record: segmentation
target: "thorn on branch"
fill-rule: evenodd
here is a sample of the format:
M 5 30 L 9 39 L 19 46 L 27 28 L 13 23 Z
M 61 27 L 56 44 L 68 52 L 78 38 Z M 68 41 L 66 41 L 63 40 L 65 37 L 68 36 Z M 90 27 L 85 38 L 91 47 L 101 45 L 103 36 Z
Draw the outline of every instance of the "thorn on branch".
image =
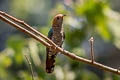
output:
M 93 48 L 94 42 L 94 38 L 92 36 L 89 40 L 90 44 L 90 52 L 92 64 L 94 61 L 94 46 Z

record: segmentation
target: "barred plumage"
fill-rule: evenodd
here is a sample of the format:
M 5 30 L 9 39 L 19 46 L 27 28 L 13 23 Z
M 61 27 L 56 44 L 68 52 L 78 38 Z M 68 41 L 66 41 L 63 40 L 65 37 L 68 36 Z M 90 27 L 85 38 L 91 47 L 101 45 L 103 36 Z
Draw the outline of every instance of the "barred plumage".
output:
M 60 14 L 59 14 L 55 16 L 53 20 L 52 28 L 50 30 L 48 34 L 48 38 L 50 39 L 56 44 L 60 47 L 62 46 L 65 36 L 64 31 L 62 25 L 63 21 L 63 17 L 66 15 Z M 52 73 L 54 71 L 55 61 L 56 56 L 58 52 L 57 52 L 52 49 L 46 48 L 46 54 L 47 52 L 46 57 L 46 72 L 48 73 Z

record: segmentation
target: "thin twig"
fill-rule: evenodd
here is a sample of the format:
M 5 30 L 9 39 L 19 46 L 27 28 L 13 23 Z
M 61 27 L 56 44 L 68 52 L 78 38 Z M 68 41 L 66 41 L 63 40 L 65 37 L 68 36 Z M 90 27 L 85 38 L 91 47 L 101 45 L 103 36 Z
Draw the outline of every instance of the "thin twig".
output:
M 92 64 L 94 61 L 94 50 L 93 46 L 94 42 L 94 38 L 92 36 L 89 41 L 90 43 L 90 50 L 91 58 Z
M 14 17 L 9 15 L 4 12 L 0 11 L 0 14 L 7 17 L 8 18 L 12 20 L 17 23 L 21 24 L 25 27 L 30 30 L 44 39 L 48 41 L 48 43 L 51 43 L 55 48 L 56 44 L 49 39 L 41 33 L 30 26 L 23 21 L 20 20 Z
M 119 73 L 118 69 L 112 68 L 104 65 L 96 62 L 94 60 L 94 63 L 91 63 L 91 60 L 86 59 L 78 56 L 73 53 L 67 51 L 63 49 L 56 45 L 51 44 L 54 43 L 54 42 L 51 41 L 51 40 L 46 37 L 47 38 L 44 40 L 39 37 L 39 35 L 38 37 L 35 33 L 34 35 L 35 32 L 33 31 L 34 33 L 33 33 L 27 30 L 19 25 L 15 23 L 14 22 L 9 20 L 10 19 L 5 18 L 8 16 L 0 14 L 0 19 L 5 22 L 11 25 L 21 31 L 29 35 L 41 43 L 45 46 L 49 48 L 56 48 L 54 49 L 60 52 L 70 58 L 74 60 L 75 60 L 86 63 L 87 64 L 89 64 L 93 66 L 97 67 L 106 71 L 107 71 L 118 74 L 120 75 L 120 71 Z M 47 40 L 49 40 L 51 42 L 52 42 L 52 43 L 49 43 L 46 41 L 44 41 Z M 42 35 L 43 37 L 42 38 L 44 37 L 45 37 L 42 33 Z M 51 47 L 51 46 L 55 46 L 56 47 Z M 17 22 L 19 21 L 14 21 Z M 25 21 L 24 23 L 26 24 Z
M 21 31 L 29 35 L 40 42 L 41 43 L 47 46 L 51 47 L 51 45 L 42 39 L 38 36 L 29 31 L 21 26 L 13 22 L 5 17 L 1 15 L 0 14 L 0 19 L 5 22 L 11 25 Z
M 32 65 L 27 55 L 24 55 L 29 65 L 32 77 L 32 80 L 36 80 L 34 78 L 34 74 L 33 70 Z

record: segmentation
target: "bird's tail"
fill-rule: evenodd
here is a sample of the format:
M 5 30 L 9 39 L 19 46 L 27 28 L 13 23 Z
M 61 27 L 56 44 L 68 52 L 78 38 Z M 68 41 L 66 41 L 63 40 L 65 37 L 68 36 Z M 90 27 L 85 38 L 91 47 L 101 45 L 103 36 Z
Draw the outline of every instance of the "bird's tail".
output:
M 52 73 L 54 70 L 55 62 L 56 54 L 52 54 L 53 52 L 48 49 L 50 48 L 46 48 L 46 54 L 47 52 L 46 57 L 46 72 L 48 73 Z

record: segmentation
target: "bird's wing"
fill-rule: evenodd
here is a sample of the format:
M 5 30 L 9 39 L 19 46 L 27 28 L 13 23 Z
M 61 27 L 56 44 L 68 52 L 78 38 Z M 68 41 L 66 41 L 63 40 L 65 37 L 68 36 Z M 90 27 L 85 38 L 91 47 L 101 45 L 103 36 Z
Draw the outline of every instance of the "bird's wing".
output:
M 48 33 L 48 38 L 51 39 L 53 35 L 53 29 L 51 28 Z
M 65 33 L 64 31 L 63 35 L 64 41 L 65 39 Z

